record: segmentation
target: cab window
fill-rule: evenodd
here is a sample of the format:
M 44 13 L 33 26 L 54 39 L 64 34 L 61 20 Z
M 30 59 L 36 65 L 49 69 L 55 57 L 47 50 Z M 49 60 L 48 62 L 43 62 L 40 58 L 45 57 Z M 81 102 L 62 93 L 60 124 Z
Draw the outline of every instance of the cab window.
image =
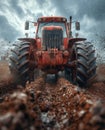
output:
M 45 26 L 61 26 L 63 29 L 63 36 L 66 37 L 67 37 L 66 33 L 66 29 L 65 24 L 64 22 L 42 22 L 44 23 L 40 23 L 38 29 L 37 37 L 42 37 L 42 28 Z

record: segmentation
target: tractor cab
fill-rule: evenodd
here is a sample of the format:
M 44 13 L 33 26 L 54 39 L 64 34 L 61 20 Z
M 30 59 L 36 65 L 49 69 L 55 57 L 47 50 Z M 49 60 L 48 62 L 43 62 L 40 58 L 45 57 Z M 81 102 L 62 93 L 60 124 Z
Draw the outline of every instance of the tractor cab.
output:
M 56 30 L 56 26 L 57 28 L 60 27 L 61 27 L 63 32 L 63 37 L 67 37 L 67 30 L 66 25 L 67 19 L 63 17 L 43 17 L 39 18 L 37 22 L 38 24 L 38 26 L 36 36 L 37 37 L 41 38 L 43 33 L 42 33 L 44 29 L 45 26 L 47 26 L 47 31 L 48 29 L 49 27 L 49 30 L 54 30 L 52 29 Z

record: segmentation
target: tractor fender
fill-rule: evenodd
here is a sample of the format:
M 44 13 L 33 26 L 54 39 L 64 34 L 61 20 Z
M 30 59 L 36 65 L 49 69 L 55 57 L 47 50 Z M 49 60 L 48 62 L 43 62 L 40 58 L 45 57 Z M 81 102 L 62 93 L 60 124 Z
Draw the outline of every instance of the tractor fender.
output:
M 85 38 L 70 38 L 68 44 L 68 48 L 71 48 L 75 42 L 81 41 L 85 41 L 87 39 Z
M 19 38 L 18 40 L 25 42 L 26 41 L 32 43 L 30 44 L 35 44 L 36 43 L 36 39 L 32 38 Z

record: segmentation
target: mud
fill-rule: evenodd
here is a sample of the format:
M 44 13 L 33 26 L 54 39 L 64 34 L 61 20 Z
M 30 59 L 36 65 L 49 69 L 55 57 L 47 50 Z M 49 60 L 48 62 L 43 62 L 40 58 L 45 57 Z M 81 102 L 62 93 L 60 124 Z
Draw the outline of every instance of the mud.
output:
M 1 61 L 0 64 L 0 96 L 1 96 L 7 93 L 13 89 L 15 84 L 14 79 L 13 81 L 13 76 L 11 75 L 9 67 L 7 62 L 5 61 Z
M 98 66 L 97 70 L 97 74 L 95 78 L 96 79 L 93 79 L 92 83 L 90 85 L 86 90 L 87 93 L 97 100 L 101 100 L 105 105 L 105 64 L 102 64 Z
M 100 65 L 97 70 L 97 75 L 95 79 L 93 80 L 88 88 L 82 89 L 78 87 L 73 85 L 62 77 L 58 79 L 58 81 L 51 83 L 53 82 L 45 82 L 44 78 L 42 77 L 37 78 L 34 82 L 30 83 L 29 85 L 28 81 L 25 88 L 21 86 L 15 84 L 11 75 L 9 71 L 8 66 L 6 63 L 2 63 L 2 66 L 0 63 L 0 74 L 3 74 L 2 75 L 0 79 L 0 93 L 2 93 L 0 96 L 0 130 L 37 130 L 35 129 L 42 130 L 91 130 L 105 130 L 105 77 L 105 65 Z M 48 79 L 51 80 L 53 79 Z

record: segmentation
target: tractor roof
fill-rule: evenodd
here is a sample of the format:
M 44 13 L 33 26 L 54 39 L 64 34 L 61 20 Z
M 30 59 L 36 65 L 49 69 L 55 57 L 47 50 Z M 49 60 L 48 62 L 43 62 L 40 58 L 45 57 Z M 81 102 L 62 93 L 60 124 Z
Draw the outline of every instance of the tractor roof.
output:
M 42 17 L 38 18 L 38 22 L 49 22 L 53 21 L 58 22 L 66 22 L 68 20 L 64 17 L 52 16 L 48 16 L 50 17 Z

